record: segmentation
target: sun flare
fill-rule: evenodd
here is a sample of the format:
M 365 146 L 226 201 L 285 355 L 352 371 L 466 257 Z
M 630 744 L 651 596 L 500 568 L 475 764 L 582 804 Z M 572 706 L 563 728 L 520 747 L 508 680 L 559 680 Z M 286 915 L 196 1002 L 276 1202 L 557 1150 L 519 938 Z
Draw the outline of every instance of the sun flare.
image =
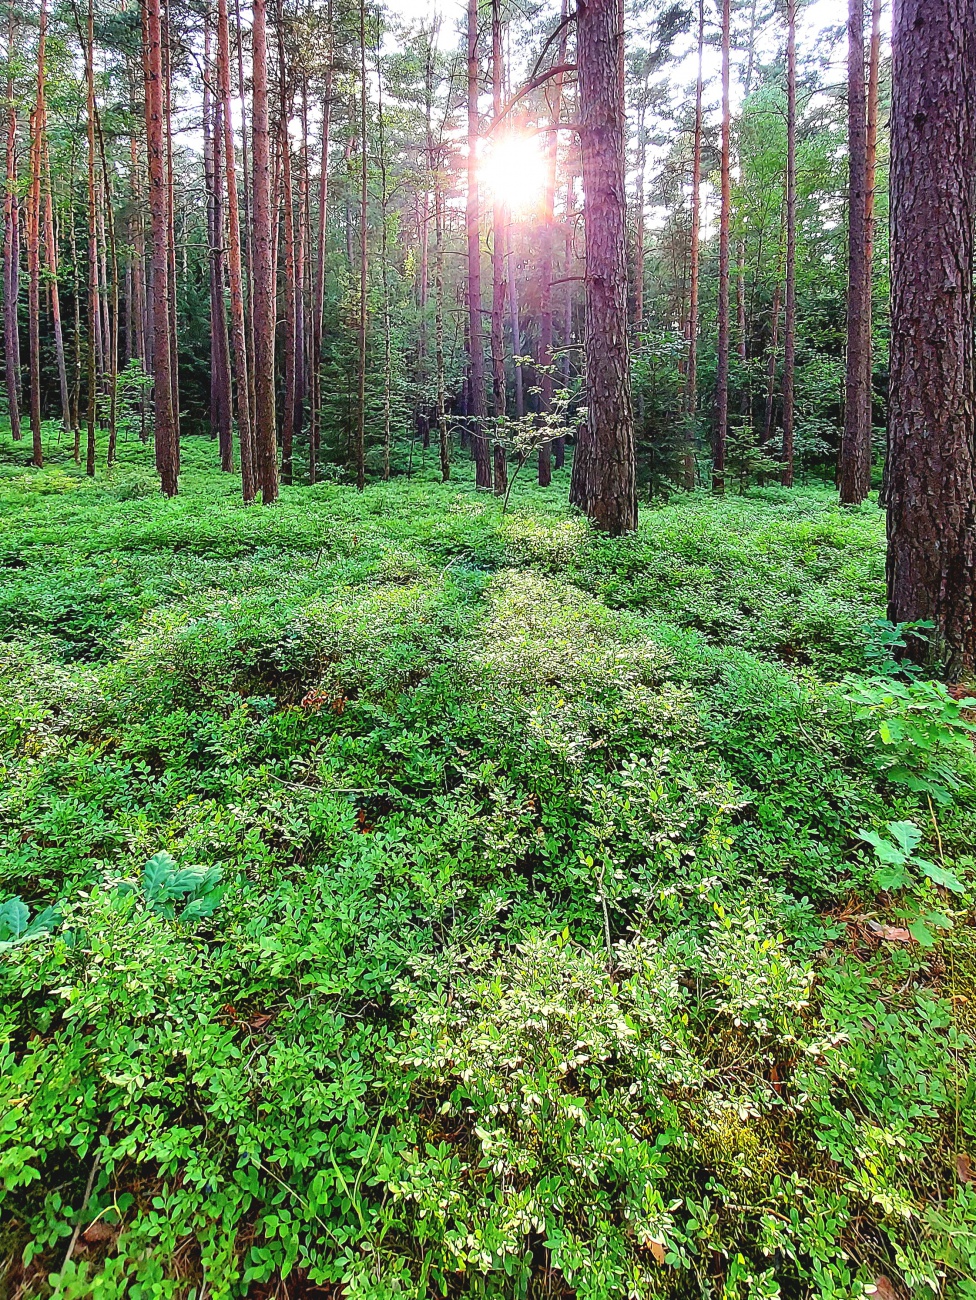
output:
M 489 141 L 485 152 L 480 160 L 479 171 L 482 184 L 492 198 L 501 202 L 513 212 L 526 212 L 538 204 L 542 197 L 545 181 L 545 160 L 539 137 L 535 135 L 509 134 Z

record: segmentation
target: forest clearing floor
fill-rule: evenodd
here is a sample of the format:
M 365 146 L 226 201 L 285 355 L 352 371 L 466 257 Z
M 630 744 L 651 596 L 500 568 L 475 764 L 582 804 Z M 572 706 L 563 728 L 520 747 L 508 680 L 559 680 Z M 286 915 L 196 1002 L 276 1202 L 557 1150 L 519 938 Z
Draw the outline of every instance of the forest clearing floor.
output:
M 976 760 L 961 705 L 940 685 L 900 676 L 883 616 L 884 522 L 875 506 L 843 511 L 827 488 L 771 489 L 717 501 L 700 492 L 645 509 L 636 536 L 606 540 L 566 507 L 566 472 L 545 492 L 519 479 L 510 512 L 474 490 L 465 464 L 442 486 L 430 462 L 408 482 L 284 487 L 276 508 L 243 507 L 210 442 L 187 439 L 180 497 L 159 497 L 149 447 L 123 445 L 120 465 L 90 482 L 61 450 L 42 471 L 6 433 L 0 443 L 0 1011 L 3 1027 L 0 1249 L 7 1299 L 452 1296 L 707 1297 L 976 1295 L 976 944 L 972 941 Z

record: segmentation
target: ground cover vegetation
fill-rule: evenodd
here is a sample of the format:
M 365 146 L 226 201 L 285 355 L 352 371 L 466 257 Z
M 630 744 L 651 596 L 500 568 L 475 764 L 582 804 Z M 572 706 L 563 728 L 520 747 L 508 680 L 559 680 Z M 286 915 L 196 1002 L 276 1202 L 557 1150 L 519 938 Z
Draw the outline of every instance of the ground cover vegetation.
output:
M 976 965 L 970 930 L 976 761 L 965 707 L 894 657 L 906 631 L 884 623 L 883 518 L 873 505 L 842 510 L 825 487 L 763 489 L 723 500 L 692 492 L 644 512 L 638 532 L 611 539 L 529 480 L 516 483 L 509 507 L 427 467 L 393 485 L 285 487 L 274 513 L 246 509 L 203 438 L 184 440 L 181 495 L 159 497 L 144 447 L 124 443 L 114 470 L 89 481 L 55 442 L 46 468 L 30 468 L 17 445 L 3 442 L 0 862 L 3 1044 L 2 1250 L 8 1296 L 362 1295 L 797 1296 L 972 1294 L 976 1217 L 968 1154 L 976 1134 L 972 1036 Z

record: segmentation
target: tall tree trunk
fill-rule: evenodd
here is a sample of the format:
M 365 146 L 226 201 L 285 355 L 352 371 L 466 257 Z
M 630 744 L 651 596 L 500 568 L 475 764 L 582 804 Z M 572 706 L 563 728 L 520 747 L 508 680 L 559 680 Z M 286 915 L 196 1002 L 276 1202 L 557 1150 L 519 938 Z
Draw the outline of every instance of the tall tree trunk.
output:
M 697 389 L 697 360 L 698 352 L 702 151 L 703 127 L 703 96 L 704 0 L 698 0 L 698 35 L 691 208 L 688 338 L 688 354 L 686 384 L 687 439 L 683 460 L 683 485 L 688 490 L 693 490 L 696 484 L 696 466 L 695 449 L 698 400 Z
M 270 136 L 268 118 L 268 97 L 266 0 L 254 0 L 252 30 L 252 88 L 253 206 L 254 229 L 252 255 L 255 407 L 254 412 L 254 435 L 257 471 L 264 505 L 273 504 L 278 496 L 277 442 L 275 418 L 275 335 L 272 244 L 273 234 L 270 177 Z
M 41 277 L 40 244 L 43 142 L 45 130 L 45 53 L 47 16 L 45 0 L 41 0 L 37 57 L 36 95 L 32 123 L 30 158 L 31 182 L 27 218 L 29 291 L 30 392 L 30 418 L 32 434 L 32 463 L 39 467 L 43 465 L 41 410 L 40 316 L 40 281 Z
M 332 7 L 330 0 L 328 13 L 330 44 L 323 97 L 319 187 L 318 192 L 315 277 L 312 294 L 311 345 L 311 376 L 312 394 L 310 406 L 309 461 L 310 482 L 315 483 L 317 475 L 317 459 L 321 433 L 321 361 L 324 303 L 328 185 L 328 159 L 331 117 L 332 72 L 331 48 Z
M 513 355 L 513 375 L 516 418 L 521 419 L 525 414 L 525 403 L 523 369 L 521 362 L 522 348 L 515 241 L 510 212 L 506 233 L 507 283 L 509 325 Z
M 729 395 L 729 350 L 730 340 L 729 317 L 729 235 L 731 208 L 730 154 L 731 150 L 730 69 L 730 0 L 723 0 L 722 17 L 722 113 L 721 136 L 721 192 L 719 248 L 718 323 L 718 346 L 716 392 L 716 424 L 714 437 L 712 489 L 719 496 L 725 492 L 725 466 Z
M 864 387 L 864 409 L 866 424 L 866 439 L 869 463 L 873 452 L 873 377 L 872 276 L 875 224 L 875 197 L 877 154 L 881 30 L 881 0 L 872 0 L 872 20 L 869 59 L 869 73 L 867 107 L 866 168 L 865 271 L 864 334 L 865 338 L 863 383 Z
M 20 425 L 20 403 L 21 377 L 19 359 L 19 338 L 18 307 L 19 291 L 18 220 L 16 190 L 16 137 L 17 119 L 11 61 L 6 89 L 7 105 L 6 180 L 4 198 L 4 264 L 3 287 L 4 294 L 5 372 L 8 401 L 8 412 L 13 440 L 19 441 L 22 436 Z M 8 48 L 12 53 L 15 33 L 14 11 L 11 7 L 8 26 Z
M 281 478 L 286 485 L 291 483 L 297 383 L 296 354 L 296 329 L 297 307 L 294 202 L 290 124 L 293 114 L 293 92 L 285 57 L 283 4 L 279 1 L 276 12 L 279 61 L 280 103 L 279 141 L 281 181 L 283 238 L 285 259 L 284 270 L 283 406 L 281 436 Z
M 783 385 L 782 390 L 783 412 L 783 465 L 780 482 L 790 488 L 794 480 L 794 441 L 795 403 L 794 399 L 796 328 L 797 197 L 796 190 L 797 117 L 796 108 L 796 24 L 797 0 L 787 0 L 787 148 L 786 217 L 785 319 Z
M 475 463 L 477 488 L 487 490 L 491 489 L 491 469 L 486 428 L 486 396 L 481 294 L 480 209 L 478 167 L 479 114 L 478 109 L 479 75 L 478 46 L 478 0 L 468 0 L 467 15 L 467 186 L 466 207 L 468 326 L 469 370 L 470 385 L 469 426 L 472 450 Z
M 52 185 L 49 151 L 46 139 L 44 145 L 44 159 L 46 178 L 44 201 L 44 234 L 51 314 L 62 411 L 62 424 L 66 433 L 71 431 L 71 409 L 66 366 L 58 276 L 58 250 L 55 232 Z
M 600 527 L 614 536 L 637 528 L 636 468 L 628 341 L 627 296 L 627 205 L 625 181 L 625 114 L 623 88 L 623 13 L 621 0 L 577 0 L 577 38 L 586 251 L 586 423 L 578 438 L 572 477 L 571 500 Z
M 435 260 L 435 362 L 437 382 L 437 404 L 440 468 L 443 482 L 447 482 L 450 476 L 449 445 L 446 405 L 444 314 L 444 238 L 443 203 L 440 184 L 440 167 L 434 173 Z
M 208 212 L 211 338 L 211 432 L 218 441 L 221 471 L 234 472 L 231 377 L 224 285 L 224 214 L 222 172 L 222 161 L 224 146 L 224 103 L 218 87 L 212 94 L 216 68 L 210 59 L 210 14 L 205 17 L 204 92 L 204 162 L 207 188 Z
M 846 504 L 858 504 L 867 497 L 870 489 L 870 421 L 866 408 L 868 395 L 865 388 L 867 335 L 865 315 L 869 277 L 866 241 L 867 121 L 863 19 L 865 0 L 849 0 L 848 27 L 848 262 L 845 412 L 840 471 L 840 500 Z
M 377 25 L 375 53 L 378 97 L 377 115 L 378 158 L 380 177 L 381 199 L 381 273 L 384 364 L 383 377 L 383 479 L 388 480 L 390 476 L 392 421 L 392 354 L 388 252 L 388 186 L 383 97 L 383 73 L 381 47 L 383 33 L 380 12 L 377 10 L 376 21 Z
M 368 90 L 366 61 L 365 0 L 360 0 L 359 16 L 361 56 L 360 77 L 360 227 L 358 365 L 358 401 L 355 448 L 357 490 L 362 491 L 365 485 L 365 436 L 368 296 L 368 147 L 367 94 Z
M 552 370 L 554 333 L 552 290 L 555 228 L 554 224 L 558 141 L 558 126 L 561 115 L 563 76 L 557 73 L 551 84 L 550 101 L 550 130 L 547 136 L 539 270 L 540 312 L 540 331 L 539 358 L 542 369 L 540 376 L 540 407 L 543 414 L 551 412 L 554 390 Z M 548 441 L 538 451 L 538 482 L 546 487 L 551 481 L 552 445 Z M 567 0 L 563 0 L 560 15 L 561 31 L 555 66 L 561 66 L 565 63 L 568 26 Z
M 889 619 L 896 622 L 927 620 L 935 624 L 931 647 L 909 637 L 909 654 L 918 661 L 942 662 L 950 679 L 976 667 L 976 428 L 973 357 L 973 226 L 976 210 L 976 10 L 970 0 L 896 0 L 893 6 L 891 148 L 891 341 L 887 494 Z
M 166 155 L 166 201 L 168 268 L 168 316 L 173 420 L 176 433 L 175 450 L 177 470 L 180 462 L 180 437 L 181 419 L 180 404 L 177 293 L 175 179 L 173 160 L 171 44 L 169 21 L 170 0 L 163 0 L 161 22 L 164 132 Z
M 495 421 L 504 419 L 506 412 L 506 375 L 504 345 L 504 320 L 506 296 L 505 267 L 505 235 L 507 216 L 505 205 L 496 192 L 493 200 L 491 348 L 492 354 L 494 414 Z M 502 112 L 504 66 L 503 62 L 501 14 L 500 0 L 492 0 L 492 73 L 493 115 L 497 122 Z M 504 445 L 496 438 L 493 442 L 493 483 L 495 495 L 504 497 L 507 489 L 507 459 Z M 543 476 L 542 452 L 540 450 L 539 473 L 540 482 L 549 482 L 550 475 Z M 545 450 L 547 471 L 548 467 L 548 445 Z
M 223 106 L 224 158 L 226 172 L 229 287 L 230 293 L 231 335 L 236 370 L 237 418 L 242 478 L 242 494 L 245 504 L 253 502 L 256 492 L 255 455 L 251 416 L 245 317 L 239 206 L 232 116 L 230 109 L 231 94 L 229 29 L 227 0 L 218 0 L 218 61 L 220 94 Z
M 646 85 L 641 85 L 637 116 L 637 158 L 635 191 L 634 305 L 634 323 L 636 330 L 640 330 L 644 315 L 644 281 L 646 205 L 645 187 L 646 179 L 646 106 L 647 90 Z
M 164 139 L 160 1 L 144 0 L 145 24 L 144 55 L 145 101 L 149 183 L 149 201 L 152 231 L 152 257 L 153 376 L 154 380 L 156 464 L 164 494 L 174 496 L 178 489 L 177 433 L 173 405 L 169 316 L 169 234 L 166 162 Z M 91 194 L 90 205 L 94 204 L 93 176 L 94 156 L 94 114 L 92 106 L 90 113 Z M 90 86 L 89 97 L 93 105 L 94 93 Z M 93 365 L 89 373 L 94 387 Z M 90 218 L 94 227 L 94 212 Z

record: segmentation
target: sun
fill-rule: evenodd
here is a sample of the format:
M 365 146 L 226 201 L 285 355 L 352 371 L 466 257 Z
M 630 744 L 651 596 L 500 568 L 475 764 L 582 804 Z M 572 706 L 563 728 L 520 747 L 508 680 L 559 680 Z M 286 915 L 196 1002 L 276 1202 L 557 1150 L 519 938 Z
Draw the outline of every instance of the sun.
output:
M 480 182 L 494 199 L 505 205 L 511 212 L 522 213 L 529 211 L 541 201 L 545 186 L 546 161 L 538 135 L 510 133 L 488 141 L 479 163 Z

